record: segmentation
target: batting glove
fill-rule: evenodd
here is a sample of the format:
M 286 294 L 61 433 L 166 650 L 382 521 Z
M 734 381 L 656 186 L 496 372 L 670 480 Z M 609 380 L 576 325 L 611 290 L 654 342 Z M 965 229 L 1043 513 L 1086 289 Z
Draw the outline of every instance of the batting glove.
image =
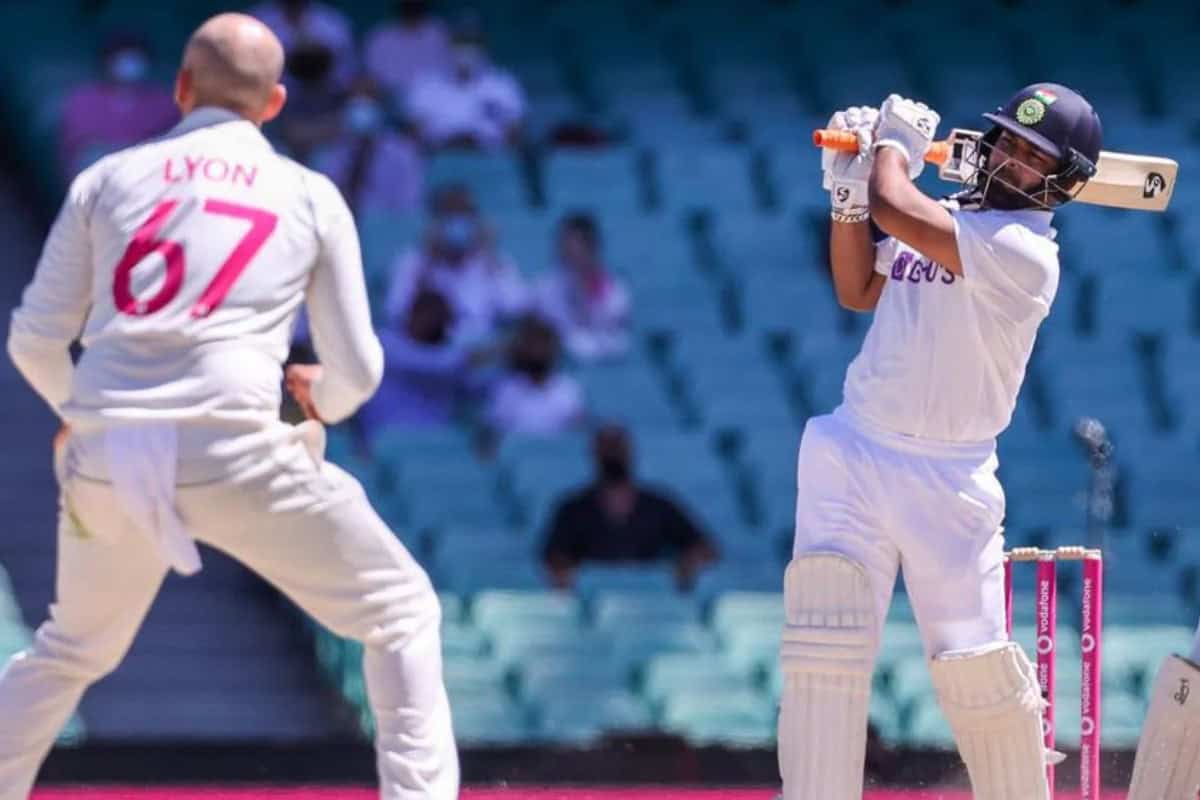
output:
M 855 106 L 834 114 L 827 127 L 831 129 L 853 131 L 859 138 L 859 151 L 856 155 L 825 148 L 822 152 L 823 186 L 830 193 L 833 220 L 840 222 L 862 222 L 868 218 L 868 184 L 873 156 L 872 148 L 873 133 L 879 114 L 875 108 Z
M 874 136 L 873 148 L 891 147 L 902 153 L 907 160 L 909 177 L 914 180 L 920 175 L 924 167 L 925 156 L 935 135 L 941 116 L 924 104 L 892 94 L 885 101 L 880 110 L 878 123 Z

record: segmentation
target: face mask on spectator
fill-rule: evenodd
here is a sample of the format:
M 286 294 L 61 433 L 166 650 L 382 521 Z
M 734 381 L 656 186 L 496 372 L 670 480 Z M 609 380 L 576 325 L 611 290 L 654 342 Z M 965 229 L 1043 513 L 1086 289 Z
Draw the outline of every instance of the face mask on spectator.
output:
M 344 119 L 346 127 L 353 133 L 360 135 L 366 135 L 376 132 L 383 124 L 383 111 L 375 100 L 365 97 L 350 99 L 346 106 Z
M 624 457 L 617 455 L 608 455 L 600 458 L 599 463 L 600 474 L 603 481 L 609 483 L 622 483 L 629 479 L 631 472 L 628 461 Z
M 461 44 L 454 47 L 453 54 L 454 69 L 461 75 L 468 78 L 473 77 L 481 71 L 486 63 L 486 55 L 482 48 L 473 44 Z
M 320 83 L 330 74 L 333 64 L 333 56 L 330 50 L 319 44 L 305 44 L 296 47 L 288 57 L 286 68 L 288 73 L 300 81 L 307 83 Z
M 135 49 L 127 49 L 116 52 L 109 60 L 109 72 L 113 79 L 122 83 L 133 83 L 143 80 L 149 71 L 149 61 L 145 54 Z
M 448 215 L 440 222 L 439 229 L 440 238 L 445 245 L 459 252 L 464 252 L 470 249 L 474 243 L 477 232 L 477 223 L 472 216 L 460 213 Z
M 552 372 L 553 364 L 551 360 L 540 355 L 526 354 L 522 354 L 512 357 L 512 368 L 516 371 L 530 377 L 534 382 L 541 383 Z

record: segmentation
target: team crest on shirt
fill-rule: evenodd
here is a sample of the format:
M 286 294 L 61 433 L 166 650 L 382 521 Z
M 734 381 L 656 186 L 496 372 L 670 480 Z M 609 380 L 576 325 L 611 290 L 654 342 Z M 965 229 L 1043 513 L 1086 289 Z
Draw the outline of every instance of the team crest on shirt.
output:
M 919 257 L 914 251 L 903 251 L 894 259 L 889 272 L 889 276 L 891 280 L 918 284 L 923 283 L 931 283 L 937 280 L 946 286 L 955 283 L 956 276 L 937 262 L 932 260 Z

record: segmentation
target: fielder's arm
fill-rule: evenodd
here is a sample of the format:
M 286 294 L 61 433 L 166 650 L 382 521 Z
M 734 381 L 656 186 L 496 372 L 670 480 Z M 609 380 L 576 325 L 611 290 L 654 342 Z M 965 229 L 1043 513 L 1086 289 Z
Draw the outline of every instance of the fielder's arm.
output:
M 24 292 L 20 307 L 13 312 L 7 344 L 8 353 L 20 373 L 57 415 L 70 395 L 74 368 L 69 349 L 82 330 L 91 306 L 92 274 L 91 246 L 88 234 L 88 218 L 96 183 L 93 169 L 86 171 L 75 179 L 47 239 L 32 281 Z
M 948 210 L 919 190 L 909 177 L 908 165 L 903 154 L 894 148 L 883 147 L 876 152 L 869 184 L 869 205 L 871 217 L 883 231 L 937 262 L 953 274 L 961 276 L 963 271 L 955 230 L 954 220 Z
M 319 419 L 333 424 L 348 417 L 376 391 L 383 374 L 383 351 L 372 327 L 359 242 L 352 215 L 335 186 L 322 176 L 314 185 L 314 205 L 319 216 L 318 227 L 322 247 L 306 296 L 312 339 L 322 369 L 311 373 L 310 402 Z

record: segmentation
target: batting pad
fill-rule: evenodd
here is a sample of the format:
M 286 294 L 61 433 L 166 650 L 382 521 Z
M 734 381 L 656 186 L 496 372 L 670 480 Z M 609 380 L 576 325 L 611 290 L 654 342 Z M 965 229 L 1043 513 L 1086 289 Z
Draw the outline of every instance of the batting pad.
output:
M 830 553 L 812 553 L 794 558 L 786 571 L 784 596 L 786 619 L 781 648 L 781 665 L 784 677 L 778 733 L 778 754 L 785 800 L 858 800 L 862 799 L 870 676 L 877 644 L 874 599 L 863 567 L 846 557 Z
M 1172 656 L 1163 663 L 1154 686 L 1150 704 L 1136 756 L 1132 783 L 1128 800 L 1195 800 L 1200 789 L 1200 666 L 1178 656 Z
M 1018 644 L 1005 642 L 967 650 L 951 651 L 937 655 L 931 663 L 931 677 L 942 707 L 968 770 L 975 800 L 1049 800 L 1046 767 L 1049 756 L 1043 745 L 1042 716 L 1043 703 L 1038 685 L 1035 668 Z

